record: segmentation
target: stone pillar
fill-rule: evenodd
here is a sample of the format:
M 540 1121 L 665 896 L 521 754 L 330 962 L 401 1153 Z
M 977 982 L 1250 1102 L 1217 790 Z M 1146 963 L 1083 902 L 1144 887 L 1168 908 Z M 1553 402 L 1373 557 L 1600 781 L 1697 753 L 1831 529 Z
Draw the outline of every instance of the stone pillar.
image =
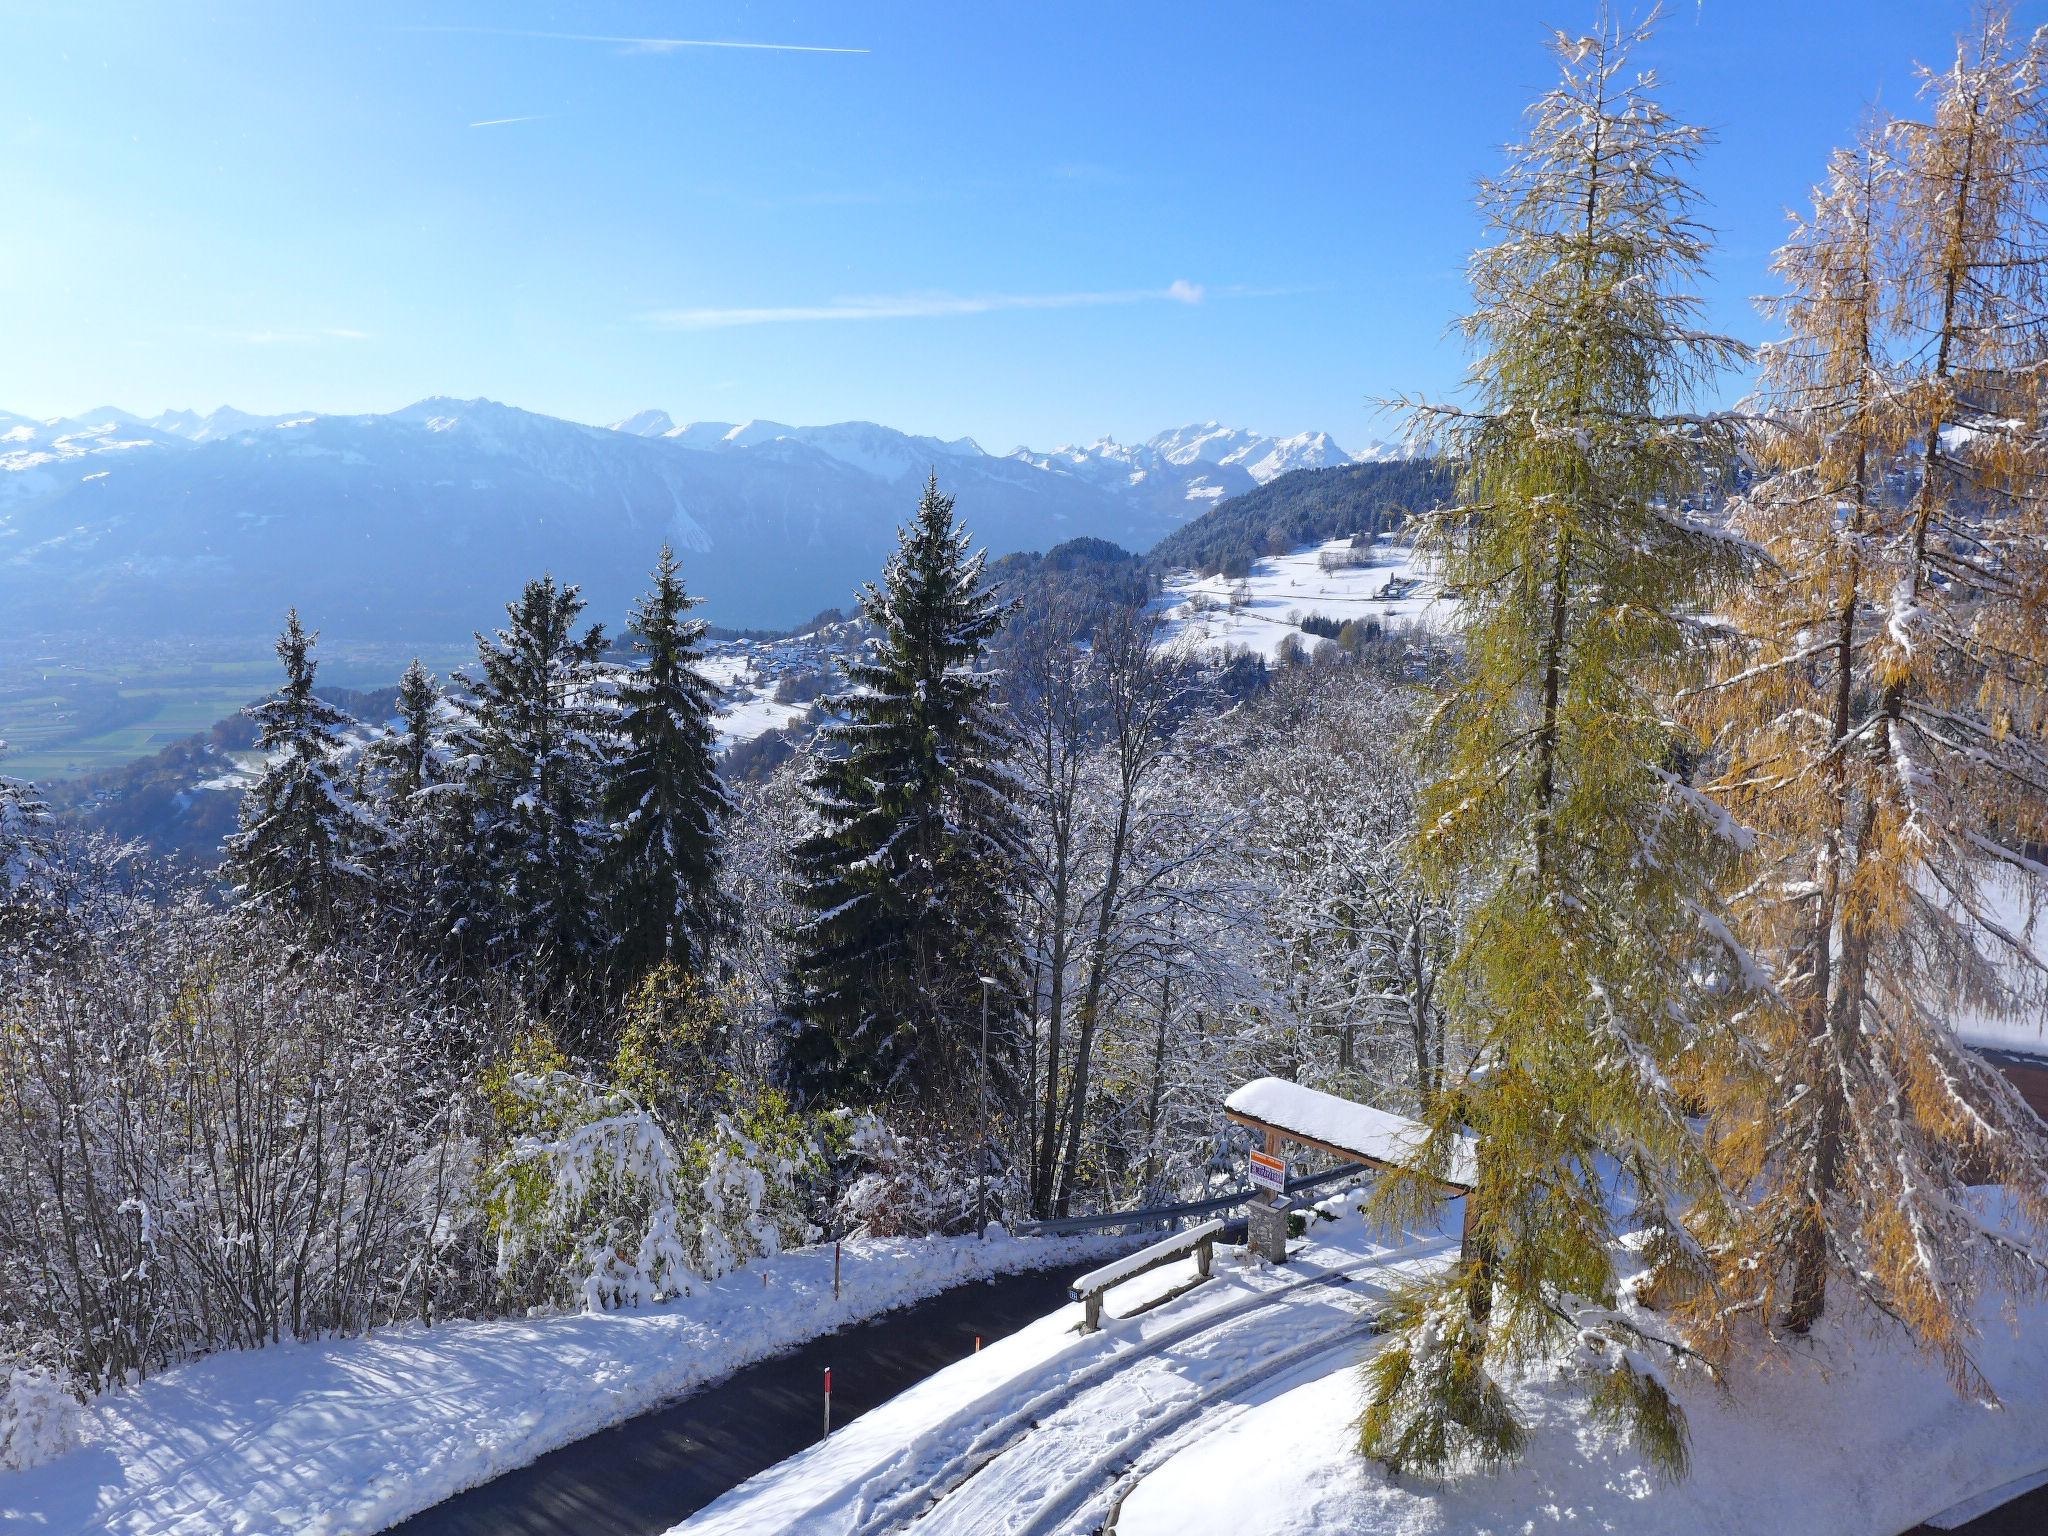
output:
M 1266 1262 L 1277 1264 L 1285 1263 L 1288 1228 L 1288 1214 L 1283 1204 L 1275 1197 L 1266 1195 L 1252 1202 L 1248 1208 L 1248 1247 Z

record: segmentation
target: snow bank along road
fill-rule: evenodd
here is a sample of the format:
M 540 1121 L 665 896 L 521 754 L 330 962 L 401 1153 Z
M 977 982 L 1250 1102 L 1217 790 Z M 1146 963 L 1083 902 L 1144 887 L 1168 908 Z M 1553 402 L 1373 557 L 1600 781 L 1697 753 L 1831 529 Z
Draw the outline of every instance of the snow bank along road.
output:
M 348 1536 L 375 1531 L 563 1446 L 729 1376 L 737 1369 L 878 1313 L 992 1275 L 1059 1264 L 1067 1274 L 1128 1247 L 1130 1239 L 974 1239 L 874 1240 L 846 1244 L 842 1292 L 835 1299 L 830 1245 L 759 1260 L 682 1299 L 623 1312 L 392 1327 L 374 1335 L 224 1353 L 195 1361 L 88 1405 L 80 1447 L 27 1472 L 0 1473 L 0 1532 L 142 1536 L 282 1536 Z
M 1449 1259 L 1456 1240 L 1439 1231 L 1382 1246 L 1354 1213 L 1355 1196 L 1323 1202 L 1346 1216 L 1317 1226 L 1285 1269 L 1267 1269 L 1237 1251 L 1219 1254 L 1212 1281 L 1184 1290 L 1193 1275 L 1192 1259 L 1129 1282 L 1113 1292 L 1102 1333 L 1078 1334 L 1079 1307 L 1070 1305 L 919 1385 L 825 1442 L 739 1487 L 676 1529 L 678 1536 L 748 1536 L 785 1531 L 814 1536 L 873 1536 L 914 1526 L 918 1532 L 1020 1536 L 1100 1529 L 1126 1490 L 1160 1459 L 1229 1416 L 1243 1396 L 1307 1370 L 1351 1363 L 1375 1325 L 1376 1304 L 1394 1284 Z M 1130 1310 L 1163 1295 L 1173 1299 L 1133 1317 Z

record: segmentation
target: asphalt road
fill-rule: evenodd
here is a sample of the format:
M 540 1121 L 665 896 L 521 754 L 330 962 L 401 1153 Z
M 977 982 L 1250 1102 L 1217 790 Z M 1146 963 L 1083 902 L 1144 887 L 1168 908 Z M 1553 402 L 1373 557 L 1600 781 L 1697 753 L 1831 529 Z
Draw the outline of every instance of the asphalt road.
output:
M 790 1353 L 757 1363 L 711 1387 L 543 1456 L 536 1462 L 450 1499 L 391 1529 L 392 1536 L 655 1536 L 756 1473 L 815 1442 L 820 1432 L 822 1372 L 834 1370 L 834 1424 L 844 1424 L 973 1350 L 977 1334 L 986 1341 L 1005 1336 L 1064 1303 L 1073 1270 L 1068 1266 L 972 1283 L 814 1341 Z M 2048 1536 L 2048 1488 L 2043 1487 L 1958 1529 L 1965 1536 Z M 1907 1536 L 1940 1536 L 1924 1525 Z
M 844 1424 L 973 1350 L 977 1334 L 986 1341 L 1006 1335 L 1063 1304 L 1075 1270 L 1069 1266 L 967 1284 L 745 1368 L 720 1383 L 544 1456 L 535 1463 L 456 1496 L 391 1529 L 395 1536 L 650 1536 L 673 1525 L 752 1475 L 815 1442 L 821 1431 L 822 1372 L 834 1369 L 834 1425 Z
M 1943 1533 L 1931 1526 L 1919 1526 L 1905 1536 L 2044 1536 L 2048 1531 L 2048 1487 L 2043 1487 L 2003 1505 L 1948 1533 Z

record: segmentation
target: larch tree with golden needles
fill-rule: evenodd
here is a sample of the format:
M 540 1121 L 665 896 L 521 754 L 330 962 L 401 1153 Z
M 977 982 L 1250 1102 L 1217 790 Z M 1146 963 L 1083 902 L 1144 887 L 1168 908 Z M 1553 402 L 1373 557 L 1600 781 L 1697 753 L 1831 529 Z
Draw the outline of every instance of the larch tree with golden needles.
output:
M 1686 1468 L 1684 1416 L 1663 1382 L 1662 1363 L 1689 1352 L 1681 1336 L 1646 1333 L 1618 1303 L 1631 1276 L 1616 1233 L 1630 1227 L 1647 1271 L 1672 1295 L 1709 1282 L 1705 1243 L 1728 1219 L 1713 1165 L 1689 1116 L 1689 1089 L 1751 976 L 1714 896 L 1740 853 L 1741 834 L 1687 779 L 1694 753 L 1671 724 L 1670 692 L 1701 646 L 1695 617 L 1740 570 L 1746 550 L 1696 514 L 1737 443 L 1738 422 L 1690 407 L 1744 348 L 1699 329 L 1695 289 L 1710 245 L 1686 177 L 1706 135 L 1669 115 L 1627 56 L 1646 34 L 1603 25 L 1597 36 L 1553 40 L 1562 79 L 1530 109 L 1527 136 L 1480 198 L 1495 239 L 1470 260 L 1474 308 L 1462 326 L 1474 353 L 1464 408 L 1418 406 L 1417 423 L 1462 467 L 1460 505 L 1434 518 L 1444 583 L 1459 601 L 1467 666 L 1431 727 L 1436 776 L 1425 792 L 1418 852 L 1429 879 L 1473 893 L 1446 985 L 1451 1016 L 1477 1052 L 1425 1111 L 1429 1137 L 1410 1167 L 1381 1182 L 1381 1214 L 1410 1221 L 1426 1210 L 1462 1124 L 1479 1139 L 1463 1257 L 1445 1280 L 1396 1301 L 1387 1344 L 1369 1361 L 1360 1447 L 1395 1470 L 1502 1464 L 1526 1437 L 1501 1382 L 1515 1368 L 1560 1356 L 1585 1380 L 1593 1407 L 1670 1473 Z
M 1770 552 L 1770 568 L 1728 614 L 1741 639 L 1696 705 L 1724 755 L 1715 793 L 1761 833 L 1761 871 L 1740 902 L 1744 932 L 1778 963 L 1776 1007 L 1766 1008 L 1760 1102 L 1738 1094 L 1721 1106 L 1719 1145 L 1731 1179 L 1760 1190 L 1744 1240 L 1725 1251 L 1724 1299 L 1802 1334 L 1823 1314 L 1830 1280 L 1854 1288 L 1943 1359 L 1961 1387 L 1985 1389 L 1968 1356 L 1973 1299 L 1986 1281 L 2025 1290 L 2048 1280 L 2048 1139 L 2015 1091 L 1951 1032 L 1959 1007 L 2006 1013 L 2043 1008 L 2043 966 L 2026 941 L 2027 915 L 2048 886 L 2048 529 L 2040 370 L 2048 361 L 2048 120 L 2042 39 L 2014 46 L 2005 15 L 1992 11 L 1946 73 L 1927 76 L 1928 122 L 1891 124 L 1840 155 L 1776 264 L 1789 292 L 1775 307 L 1789 334 L 1765 355 L 1763 477 L 1736 506 L 1736 525 Z M 2019 1220 L 1992 1226 L 1967 1184 L 2006 1184 Z

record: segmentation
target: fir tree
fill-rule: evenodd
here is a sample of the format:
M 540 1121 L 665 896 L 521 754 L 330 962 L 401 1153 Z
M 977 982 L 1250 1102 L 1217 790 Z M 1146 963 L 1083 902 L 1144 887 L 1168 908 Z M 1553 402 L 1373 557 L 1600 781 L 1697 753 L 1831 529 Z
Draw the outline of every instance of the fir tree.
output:
M 614 927 L 619 962 L 630 979 L 664 962 L 695 971 L 707 958 L 708 941 L 724 918 L 718 887 L 721 828 L 730 806 L 716 769 L 712 686 L 698 667 L 704 624 L 684 617 L 697 600 L 687 596 L 671 548 L 663 546 L 651 588 L 634 612 L 630 629 L 646 664 L 629 672 L 619 685 L 621 753 L 611 772 L 606 799 L 611 819 Z
M 394 706 L 400 729 L 386 738 L 384 755 L 391 772 L 391 794 L 397 801 L 408 801 L 441 777 L 437 746 L 438 716 L 442 703 L 439 686 L 416 657 L 401 677 Z
M 1593 1403 L 1669 1471 L 1685 1467 L 1684 1419 L 1618 1303 L 1613 1174 L 1665 1282 L 1705 1280 L 1688 1224 L 1721 1219 L 1713 1169 L 1687 1119 L 1683 1071 L 1724 1007 L 1732 954 L 1704 937 L 1722 931 L 1713 895 L 1736 848 L 1681 771 L 1687 753 L 1668 723 L 1667 676 L 1691 646 L 1689 615 L 1731 575 L 1737 546 L 1701 527 L 1686 511 L 1734 428 L 1685 406 L 1742 348 L 1697 329 L 1694 295 L 1708 247 L 1685 176 L 1705 137 L 1658 105 L 1653 75 L 1628 76 L 1627 53 L 1645 34 L 1605 29 L 1597 36 L 1554 39 L 1562 80 L 1530 110 L 1528 137 L 1480 199 L 1497 241 L 1472 257 L 1470 410 L 1421 407 L 1418 420 L 1462 468 L 1462 505 L 1434 519 L 1442 572 L 1460 602 L 1468 665 L 1430 725 L 1434 775 L 1421 804 L 1418 859 L 1446 899 L 1470 891 L 1442 994 L 1454 1028 L 1478 1053 L 1422 1110 L 1431 1134 L 1411 1168 L 1382 1182 L 1382 1211 L 1409 1220 L 1431 1204 L 1461 1123 L 1479 1138 L 1463 1258 L 1443 1282 L 1402 1301 L 1389 1342 L 1370 1363 L 1362 1449 L 1393 1467 L 1437 1471 L 1464 1460 L 1495 1465 L 1518 1454 L 1524 1433 L 1493 1376 L 1498 1367 L 1573 1347 L 1596 1380 Z
M 479 634 L 477 671 L 456 674 L 471 694 L 475 760 L 467 786 L 474 803 L 481 861 L 497 903 L 487 948 L 552 988 L 577 977 L 601 959 L 605 938 L 596 879 L 606 840 L 600 803 L 611 746 L 609 700 L 604 696 L 601 625 L 575 633 L 584 605 L 577 588 L 546 577 L 527 583 L 520 600 L 507 606 L 509 623 L 489 639 Z
M 0 774 L 0 903 L 11 899 L 30 882 L 46 860 L 50 816 L 48 806 L 33 783 Z M 0 757 L 5 755 L 7 744 L 0 741 Z
M 1728 756 L 1719 793 L 1764 833 L 1765 877 L 1748 886 L 1742 917 L 1781 972 L 1760 1096 L 1724 1103 L 1719 1143 L 1733 1179 L 1762 1190 L 1744 1244 L 1729 1249 L 1722 1285 L 1802 1333 L 1822 1314 L 1830 1276 L 1862 1293 L 1944 1359 L 1960 1385 L 1985 1390 L 1967 1355 L 1971 1298 L 1984 1278 L 2035 1289 L 2048 1279 L 2048 1139 L 2014 1090 L 1949 1032 L 1958 999 L 2005 1014 L 2042 1005 L 2042 964 L 2015 918 L 2048 891 L 2035 850 L 2048 838 L 2048 458 L 2040 447 L 2039 360 L 2048 344 L 2048 245 L 2041 219 L 2048 178 L 2042 41 L 2014 48 L 2004 14 L 1993 10 L 1950 70 L 1929 78 L 1930 122 L 1894 125 L 1835 158 L 1807 219 L 1779 255 L 1788 337 L 1766 357 L 1767 476 L 1738 507 L 1738 526 L 1771 552 L 1768 577 L 1730 612 L 1743 639 L 1698 705 Z M 1987 1234 L 1964 1185 L 2004 1182 L 2034 1225 L 2034 1240 Z
M 285 669 L 285 681 L 276 693 L 246 711 L 259 724 L 258 745 L 268 759 L 262 774 L 242 799 L 239 832 L 228 840 L 227 872 L 241 900 L 251 906 L 285 911 L 299 919 L 315 937 L 330 936 L 369 891 L 368 859 L 374 857 L 380 826 L 350 792 L 338 762 L 349 717 L 316 695 L 314 649 L 318 635 L 306 633 L 294 608 L 274 648 Z
M 857 1102 L 959 1090 L 973 1080 L 982 976 L 994 976 L 991 1050 L 998 1073 L 1014 1048 L 1015 893 L 1021 836 L 984 650 L 1003 624 L 1004 608 L 982 583 L 984 555 L 974 553 L 933 477 L 879 584 L 864 588 L 860 608 L 879 634 L 849 674 L 854 689 L 830 703 L 842 718 L 824 732 L 826 752 L 811 774 L 810 793 L 822 829 L 794 850 L 798 904 L 811 915 L 799 929 L 787 1071 L 807 1097 Z
M 482 881 L 472 851 L 472 824 L 453 739 L 455 724 L 437 681 L 415 657 L 401 678 L 395 703 L 396 727 L 385 732 L 365 754 L 366 798 L 372 801 L 386 833 L 377 866 L 380 907 L 421 951 L 449 950 L 449 939 L 461 931 L 460 916 L 470 898 L 469 885 Z

